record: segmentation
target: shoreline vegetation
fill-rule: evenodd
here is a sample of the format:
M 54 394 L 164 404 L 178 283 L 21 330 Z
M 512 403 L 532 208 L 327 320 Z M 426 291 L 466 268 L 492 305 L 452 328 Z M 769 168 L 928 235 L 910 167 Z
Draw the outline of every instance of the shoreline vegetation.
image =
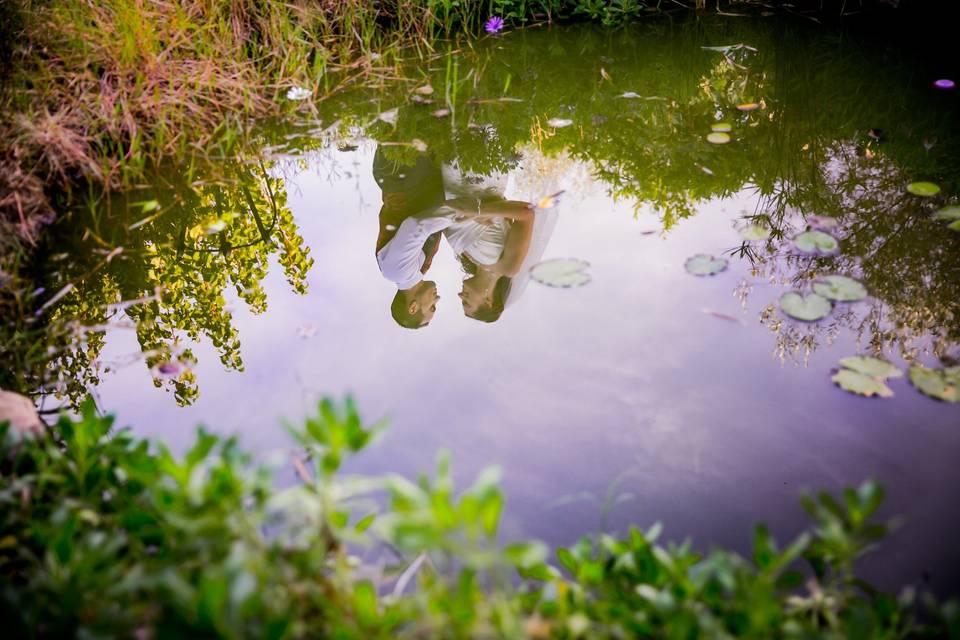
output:
M 346 476 L 343 462 L 375 441 L 384 425 L 366 426 L 350 398 L 341 403 L 323 399 L 316 414 L 289 430 L 299 447 L 269 467 L 258 466 L 236 441 L 201 431 L 182 458 L 125 430 L 118 430 L 87 401 L 76 420 L 63 415 L 49 432 L 23 432 L 0 423 L 0 613 L 12 637 L 263 638 L 314 637 L 353 638 L 960 638 L 960 608 L 906 588 L 899 595 L 880 592 L 856 575 L 855 561 L 875 548 L 892 526 L 875 518 L 884 496 L 881 487 L 869 482 L 836 496 L 825 493 L 801 499 L 814 524 L 781 548 L 761 524 L 753 530 L 751 558 L 721 549 L 699 554 L 690 543 L 659 543 L 660 523 L 619 533 L 600 532 L 553 551 L 535 540 L 502 545 L 496 533 L 505 504 L 496 469 L 485 470 L 466 491 L 455 491 L 449 458 L 441 453 L 434 475 L 414 482 L 399 476 Z M 274 475 L 291 467 L 297 479 L 284 487 L 274 486 Z
M 392 0 L 384 3 L 361 0 L 318 0 L 287 3 L 252 0 L 192 0 L 185 2 L 158 0 L 63 1 L 15 0 L 0 10 L 0 218 L 4 246 L 0 246 L 0 267 L 12 272 L 8 263 L 18 244 L 32 246 L 71 192 L 88 193 L 127 189 L 143 178 L 147 169 L 167 162 L 186 163 L 194 158 L 235 153 L 257 119 L 290 117 L 311 106 L 283 98 L 291 90 L 321 102 L 353 83 L 391 75 L 405 59 L 429 57 L 437 39 L 481 35 L 490 16 L 501 18 L 497 28 L 571 21 L 591 21 L 612 27 L 650 16 L 705 10 L 730 15 L 747 15 L 785 6 L 787 12 L 799 15 L 801 3 L 762 3 L 752 0 L 707 6 L 706 0 Z M 854 8 L 840 1 L 809 3 L 817 15 L 834 17 Z M 871 0 L 856 3 L 857 11 L 891 3 Z

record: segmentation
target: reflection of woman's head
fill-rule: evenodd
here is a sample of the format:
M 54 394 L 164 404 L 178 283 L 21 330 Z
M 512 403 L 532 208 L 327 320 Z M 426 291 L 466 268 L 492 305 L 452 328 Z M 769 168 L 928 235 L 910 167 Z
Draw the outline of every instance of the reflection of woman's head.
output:
M 489 323 L 497 321 L 502 314 L 511 288 L 512 282 L 511 278 L 506 276 L 497 277 L 479 267 L 465 255 L 461 255 L 461 260 L 464 270 L 470 275 L 463 282 L 460 294 L 465 315 L 476 320 Z

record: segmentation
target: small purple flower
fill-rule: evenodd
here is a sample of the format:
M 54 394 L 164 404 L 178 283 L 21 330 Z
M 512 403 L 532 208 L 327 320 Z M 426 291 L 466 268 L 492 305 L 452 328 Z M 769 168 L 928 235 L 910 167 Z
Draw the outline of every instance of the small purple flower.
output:
M 955 86 L 955 81 L 948 79 L 938 79 L 933 83 L 934 87 L 941 89 L 953 89 Z
M 484 26 L 486 32 L 491 34 L 495 34 L 502 30 L 504 26 L 504 21 L 501 17 L 497 16 L 491 16 L 486 22 Z

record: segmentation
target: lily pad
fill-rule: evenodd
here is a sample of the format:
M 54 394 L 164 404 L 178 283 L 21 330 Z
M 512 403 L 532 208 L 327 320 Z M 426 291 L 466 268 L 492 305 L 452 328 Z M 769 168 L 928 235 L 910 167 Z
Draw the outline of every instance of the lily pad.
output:
M 530 271 L 531 278 L 542 284 L 554 287 L 571 287 L 584 285 L 591 280 L 591 275 L 585 271 L 590 265 L 586 261 L 573 258 L 557 258 L 543 261 L 532 267 Z
M 832 376 L 831 380 L 843 389 L 851 393 L 868 397 L 876 396 L 881 397 L 891 397 L 894 395 L 892 390 L 883 382 L 872 377 L 856 371 L 848 369 L 842 369 Z
M 772 231 L 767 227 L 760 225 L 751 225 L 740 230 L 739 234 L 745 241 L 758 241 L 768 239 Z
M 806 231 L 794 237 L 793 241 L 796 248 L 803 253 L 820 254 L 830 254 L 835 252 L 839 247 L 839 243 L 836 238 L 826 233 L 819 231 Z
M 724 271 L 728 265 L 728 260 L 724 258 L 720 258 L 706 254 L 697 254 L 687 259 L 684 266 L 688 273 L 698 276 L 710 276 Z
M 727 122 L 718 122 L 711 125 L 711 130 L 714 132 L 730 132 L 732 129 L 732 125 Z
M 923 197 L 931 197 L 937 195 L 941 190 L 937 184 L 925 181 L 911 183 L 907 187 L 907 191 L 912 194 Z
M 552 118 L 546 122 L 550 127 L 557 128 L 561 128 L 569 126 L 573 124 L 573 122 L 571 119 L 559 118 Z
M 864 299 L 867 295 L 867 291 L 863 284 L 856 280 L 843 275 L 829 275 L 823 277 L 812 285 L 814 292 L 830 300 L 841 302 L 852 302 Z
M 782 295 L 779 300 L 781 310 L 790 317 L 798 320 L 810 322 L 819 320 L 827 316 L 832 308 L 830 301 L 816 293 L 812 293 L 804 297 L 796 292 L 789 292 Z
M 707 141 L 713 144 L 725 144 L 730 142 L 731 138 L 729 134 L 722 132 L 712 132 L 706 136 Z
M 869 356 L 853 356 L 840 359 L 841 366 L 845 368 L 869 377 L 881 379 L 902 377 L 903 373 L 899 368 L 884 360 Z
M 806 218 L 806 222 L 812 229 L 825 230 L 836 228 L 839 224 L 838 218 L 827 216 L 812 215 Z
M 951 205 L 940 209 L 932 215 L 935 219 L 948 220 L 960 220 L 960 205 Z
M 960 383 L 960 367 L 955 367 L 936 370 L 917 365 L 910 368 L 909 373 L 909 378 L 914 387 L 927 396 L 947 402 L 956 402 L 960 401 L 957 388 Z

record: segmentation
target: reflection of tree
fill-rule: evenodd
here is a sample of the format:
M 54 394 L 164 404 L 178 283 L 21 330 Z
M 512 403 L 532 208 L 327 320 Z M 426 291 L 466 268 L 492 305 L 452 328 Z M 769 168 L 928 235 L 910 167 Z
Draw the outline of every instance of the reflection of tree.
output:
M 191 368 L 196 356 L 181 343 L 206 338 L 218 350 L 222 364 L 231 369 L 243 370 L 239 339 L 224 295 L 229 286 L 254 313 L 263 313 L 268 303 L 261 283 L 267 274 L 269 257 L 275 253 L 292 288 L 301 293 L 306 291 L 306 275 L 312 263 L 287 203 L 282 179 L 270 176 L 266 166 L 235 163 L 222 170 L 220 182 L 193 187 L 181 181 L 167 189 L 135 194 L 140 201 L 163 203 L 153 219 L 128 234 L 114 235 L 107 244 L 124 247 L 124 251 L 107 264 L 100 264 L 71 291 L 52 319 L 71 319 L 85 337 L 79 346 L 60 353 L 52 368 L 63 372 L 61 391 L 74 401 L 89 383 L 96 381 L 96 362 L 103 344 L 102 330 L 84 331 L 81 326 L 117 322 L 120 312 L 132 321 L 147 365 L 154 373 L 154 384 L 171 388 L 180 404 L 193 403 L 198 393 Z M 126 300 L 140 303 L 109 307 Z

